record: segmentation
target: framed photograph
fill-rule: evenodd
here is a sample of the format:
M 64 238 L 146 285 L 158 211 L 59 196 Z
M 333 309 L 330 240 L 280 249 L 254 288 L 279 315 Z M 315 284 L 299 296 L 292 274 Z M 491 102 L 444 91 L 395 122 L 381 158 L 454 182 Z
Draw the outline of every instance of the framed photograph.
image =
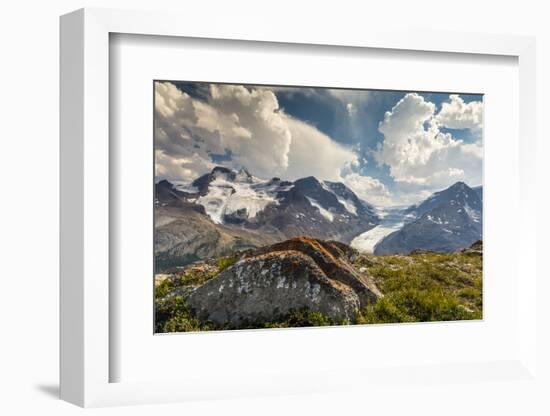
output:
M 405 394 L 408 386 L 460 382 L 498 398 L 498 382 L 537 386 L 535 229 L 534 194 L 530 178 L 534 171 L 534 39 L 497 35 L 351 30 L 327 38 L 323 29 L 279 31 L 270 25 L 251 28 L 246 36 L 233 33 L 231 24 L 205 27 L 172 14 L 85 9 L 61 17 L 61 398 L 81 406 L 95 406 L 339 391 L 386 391 L 388 383 Z M 440 392 L 442 401 L 454 393 L 450 388 Z
M 154 82 L 155 205 L 154 209 L 155 269 L 155 332 L 164 333 L 200 331 L 482 319 L 482 223 L 483 95 L 469 94 L 238 84 L 158 80 Z

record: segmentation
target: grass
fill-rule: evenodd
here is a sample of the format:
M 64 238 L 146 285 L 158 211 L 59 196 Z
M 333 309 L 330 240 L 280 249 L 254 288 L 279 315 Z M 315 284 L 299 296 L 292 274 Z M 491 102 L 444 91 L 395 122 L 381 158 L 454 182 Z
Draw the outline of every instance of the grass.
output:
M 233 256 L 220 257 L 217 261 L 217 265 L 219 269 L 219 273 L 236 263 L 238 259 L 237 256 L 233 255 Z
M 440 321 L 482 319 L 482 256 L 458 253 L 449 254 L 429 253 L 420 253 L 407 256 L 398 255 L 384 256 L 362 255 L 354 262 L 357 268 L 365 268 L 385 296 L 377 302 L 362 309 L 352 321 L 337 322 L 320 313 L 304 309 L 293 311 L 275 321 L 243 326 L 238 329 L 263 328 L 280 328 L 337 325 Z M 216 263 L 217 270 L 206 272 L 194 272 L 168 278 L 157 284 L 155 294 L 156 332 L 186 332 L 237 329 L 226 325 L 222 326 L 209 322 L 201 322 L 193 317 L 186 305 L 186 300 L 192 288 L 203 284 L 237 262 L 237 256 L 227 256 L 217 259 Z
M 186 303 L 186 297 L 182 295 L 177 295 L 155 300 L 155 307 L 156 319 L 155 332 L 165 333 L 176 332 L 194 332 L 214 329 L 210 325 L 203 323 L 192 317 L 187 308 Z
M 350 321 L 336 321 L 325 315 L 319 312 L 311 311 L 307 309 L 301 309 L 299 310 L 292 310 L 285 316 L 276 321 L 272 322 L 262 323 L 260 327 L 263 328 L 284 328 L 322 326 L 349 325 Z M 258 328 L 258 326 L 254 326 L 253 328 Z
M 189 273 L 179 276 L 174 276 L 164 280 L 155 286 L 155 332 L 187 332 L 202 331 L 214 329 L 211 325 L 203 323 L 192 317 L 186 305 L 188 293 L 184 289 L 202 285 L 203 284 L 217 275 L 214 271 L 209 273 Z
M 385 297 L 373 305 L 369 305 L 360 312 L 357 318 L 357 323 L 419 322 L 482 319 L 482 257 L 468 254 L 454 254 L 423 253 L 407 256 L 361 256 L 355 264 L 360 267 L 366 267 Z

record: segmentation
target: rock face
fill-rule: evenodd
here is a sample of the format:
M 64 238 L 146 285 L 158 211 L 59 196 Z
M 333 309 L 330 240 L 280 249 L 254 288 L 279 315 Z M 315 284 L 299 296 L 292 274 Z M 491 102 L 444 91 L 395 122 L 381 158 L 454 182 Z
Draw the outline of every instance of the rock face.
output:
M 474 243 L 468 248 L 460 250 L 459 253 L 474 255 L 481 256 L 483 255 L 483 243 L 480 239 Z
M 162 272 L 174 266 L 181 266 L 189 264 L 198 260 L 228 255 L 240 250 L 244 250 L 270 244 L 281 239 L 268 234 L 259 232 L 254 230 L 236 229 L 213 224 L 204 213 L 197 212 L 195 207 L 180 201 L 178 206 L 163 206 L 155 207 L 155 264 L 157 272 Z
M 313 177 L 302 178 L 292 182 L 274 178 L 268 180 L 255 177 L 245 169 L 235 170 L 216 166 L 212 171 L 198 178 L 190 184 L 174 184 L 162 179 L 155 186 L 155 218 L 163 216 L 177 218 L 179 223 L 166 226 L 166 221 L 157 221 L 154 238 L 161 243 L 156 245 L 156 253 L 161 269 L 173 265 L 184 265 L 197 260 L 230 253 L 226 247 L 237 250 L 264 245 L 301 235 L 308 235 L 316 238 L 341 241 L 349 243 L 357 234 L 373 228 L 379 221 L 372 207 L 360 199 L 342 183 L 321 181 Z M 195 224 L 200 224 L 197 229 L 203 229 L 210 235 L 198 235 L 193 228 Z M 226 237 L 224 244 L 218 244 L 218 234 Z
M 442 252 L 452 252 L 458 249 L 468 247 L 473 243 L 482 238 L 482 202 L 479 197 L 482 190 L 481 186 L 475 191 L 462 182 L 458 182 L 445 190 L 436 193 L 419 205 L 410 208 L 404 212 L 416 219 L 407 223 L 399 230 L 388 235 L 375 246 L 374 253 L 378 255 L 391 254 L 406 254 L 418 249 Z
M 248 251 L 240 261 L 194 291 L 188 299 L 188 305 L 193 313 L 201 320 L 230 325 L 236 327 L 272 321 L 285 316 L 291 311 L 306 308 L 311 311 L 321 313 L 335 320 L 352 320 L 360 308 L 375 301 L 382 296 L 370 277 L 355 270 L 348 262 L 358 253 L 345 244 L 298 237 L 293 239 L 256 250 Z

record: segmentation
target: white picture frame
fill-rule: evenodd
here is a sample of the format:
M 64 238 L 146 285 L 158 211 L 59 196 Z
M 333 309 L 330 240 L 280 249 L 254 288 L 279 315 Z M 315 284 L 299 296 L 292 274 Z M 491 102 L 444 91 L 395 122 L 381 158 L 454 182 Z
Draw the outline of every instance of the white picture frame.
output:
M 182 26 L 183 17 L 173 13 L 125 11 L 101 9 L 82 9 L 61 17 L 61 294 L 60 317 L 61 398 L 84 407 L 191 400 L 205 398 L 250 396 L 270 394 L 291 394 L 342 390 L 380 383 L 393 383 L 408 376 L 431 383 L 440 376 L 478 383 L 485 378 L 537 382 L 536 346 L 536 250 L 531 250 L 536 239 L 535 192 L 533 180 L 535 165 L 535 82 L 535 43 L 534 38 L 502 35 L 447 33 L 384 31 L 354 28 L 331 34 L 314 25 L 305 32 L 295 29 L 280 31 L 277 24 L 265 24 L 236 31 L 231 21 L 210 27 L 188 18 Z M 519 229 L 518 262 L 523 274 L 517 295 L 519 328 L 518 354 L 506 360 L 465 363 L 442 363 L 438 365 L 419 365 L 413 369 L 371 369 L 368 374 L 343 368 L 332 370 L 322 379 L 317 373 L 269 374 L 263 378 L 233 383 L 230 376 L 221 374 L 217 383 L 204 379 L 134 383 L 110 382 L 110 365 L 117 358 L 110 349 L 110 283 L 109 234 L 110 220 L 109 191 L 110 187 L 109 128 L 109 36 L 114 33 L 141 35 L 236 40 L 240 41 L 314 45 L 463 54 L 503 55 L 517 58 L 519 63 L 519 128 L 520 202 L 521 222 Z M 480 373 L 484 377 L 470 377 Z

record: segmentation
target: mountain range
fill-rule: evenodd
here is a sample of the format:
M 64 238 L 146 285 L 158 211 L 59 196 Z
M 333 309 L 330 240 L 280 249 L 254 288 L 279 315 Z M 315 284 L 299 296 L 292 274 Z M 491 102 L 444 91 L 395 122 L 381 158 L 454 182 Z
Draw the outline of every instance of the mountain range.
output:
M 216 166 L 212 171 L 196 179 L 190 184 L 171 183 L 163 179 L 155 185 L 155 251 L 158 267 L 168 267 L 175 264 L 187 263 L 202 258 L 229 254 L 235 250 L 257 247 L 301 235 L 328 240 L 336 240 L 348 243 L 358 234 L 373 228 L 380 222 L 373 206 L 359 199 L 355 193 L 343 184 L 338 182 L 320 181 L 313 177 L 302 178 L 292 182 L 274 178 L 266 180 L 255 177 L 245 169 L 235 170 Z
M 191 183 L 181 183 L 162 180 L 155 184 L 155 245 L 156 267 L 160 270 L 178 265 L 184 265 L 200 259 L 231 254 L 235 251 L 260 247 L 303 235 L 313 238 L 338 241 L 349 244 L 357 235 L 373 232 L 384 221 L 382 211 L 361 199 L 349 188 L 341 182 L 322 181 L 311 176 L 292 181 L 286 181 L 279 178 L 259 179 L 245 169 L 236 170 L 218 166 L 208 173 L 197 178 Z M 374 248 L 374 254 L 407 253 L 416 249 L 451 251 L 468 246 L 481 238 L 482 222 L 482 187 L 472 188 L 462 182 L 458 182 L 445 190 L 436 193 L 421 203 L 396 212 L 404 217 L 404 226 L 381 239 Z

